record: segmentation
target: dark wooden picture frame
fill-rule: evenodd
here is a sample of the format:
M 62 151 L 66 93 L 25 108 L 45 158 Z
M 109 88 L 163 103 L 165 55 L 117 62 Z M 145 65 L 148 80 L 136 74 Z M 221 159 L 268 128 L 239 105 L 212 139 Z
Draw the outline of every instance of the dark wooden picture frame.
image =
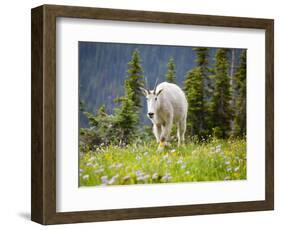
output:
M 32 122 L 32 154 L 31 161 L 32 165 L 31 172 L 32 176 L 31 195 L 31 220 L 43 224 L 56 224 L 82 222 L 133 219 L 208 214 L 266 210 L 274 210 L 274 72 L 274 21 L 270 19 L 263 19 L 217 16 L 170 13 L 137 11 L 81 7 L 45 5 L 32 9 Z M 138 208 L 92 211 L 64 212 L 56 212 L 56 21 L 56 17 L 64 17 L 111 20 L 139 22 L 179 24 L 211 26 L 265 29 L 265 52 L 266 102 L 265 106 L 266 110 L 266 125 L 265 176 L 265 201 L 257 201 L 191 205 L 156 207 Z

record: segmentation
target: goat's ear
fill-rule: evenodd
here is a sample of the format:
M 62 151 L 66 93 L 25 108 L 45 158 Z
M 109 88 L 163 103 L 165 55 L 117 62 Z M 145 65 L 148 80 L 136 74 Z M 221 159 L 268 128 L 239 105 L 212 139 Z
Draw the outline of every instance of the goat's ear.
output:
M 161 89 L 157 92 L 156 96 L 157 96 L 164 90 L 162 89 Z
M 144 96 L 147 96 L 149 94 L 147 90 L 145 88 L 139 87 L 140 90 Z

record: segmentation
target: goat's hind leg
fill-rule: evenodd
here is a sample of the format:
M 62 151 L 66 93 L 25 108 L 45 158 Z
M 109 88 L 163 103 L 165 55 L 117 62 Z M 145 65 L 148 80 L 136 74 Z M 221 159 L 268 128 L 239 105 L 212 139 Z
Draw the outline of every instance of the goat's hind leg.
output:
M 179 147 L 181 143 L 182 140 L 183 142 L 182 137 L 180 123 L 179 121 L 177 124 L 177 132 L 178 146 Z
M 179 122 L 178 131 L 178 139 L 180 136 L 180 141 L 178 143 L 179 146 L 182 142 L 183 145 L 185 140 L 186 124 L 186 118 L 185 118 L 183 119 Z

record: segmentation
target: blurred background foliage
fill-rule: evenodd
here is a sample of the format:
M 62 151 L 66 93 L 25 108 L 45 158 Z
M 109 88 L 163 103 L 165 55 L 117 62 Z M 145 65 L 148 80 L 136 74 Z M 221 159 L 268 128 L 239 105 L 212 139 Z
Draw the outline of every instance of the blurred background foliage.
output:
M 147 45 L 83 42 L 79 42 L 79 90 L 80 110 L 79 115 L 80 137 L 80 150 L 83 152 L 101 145 L 114 145 L 123 146 L 133 143 L 143 143 L 152 139 L 151 123 L 146 117 L 146 107 L 144 99 L 138 87 L 146 85 L 153 89 L 157 77 L 160 82 L 165 81 L 176 83 L 184 90 L 189 104 L 186 135 L 189 139 L 206 140 L 211 137 L 226 139 L 230 137 L 245 137 L 246 133 L 246 50 L 240 49 L 166 46 L 160 45 Z M 171 137 L 174 138 L 174 129 Z

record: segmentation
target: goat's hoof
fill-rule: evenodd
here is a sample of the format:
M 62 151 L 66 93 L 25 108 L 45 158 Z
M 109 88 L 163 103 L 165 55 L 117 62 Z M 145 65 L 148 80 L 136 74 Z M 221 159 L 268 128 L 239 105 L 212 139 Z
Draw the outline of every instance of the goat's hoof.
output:
M 166 147 L 171 147 L 171 143 L 167 142 L 165 144 Z
M 166 143 L 164 142 L 160 142 L 158 147 L 157 150 L 158 154 L 159 153 L 163 152 L 166 145 Z
M 163 147 L 159 146 L 158 145 L 157 152 L 158 153 L 160 153 L 164 151 L 164 145 Z

